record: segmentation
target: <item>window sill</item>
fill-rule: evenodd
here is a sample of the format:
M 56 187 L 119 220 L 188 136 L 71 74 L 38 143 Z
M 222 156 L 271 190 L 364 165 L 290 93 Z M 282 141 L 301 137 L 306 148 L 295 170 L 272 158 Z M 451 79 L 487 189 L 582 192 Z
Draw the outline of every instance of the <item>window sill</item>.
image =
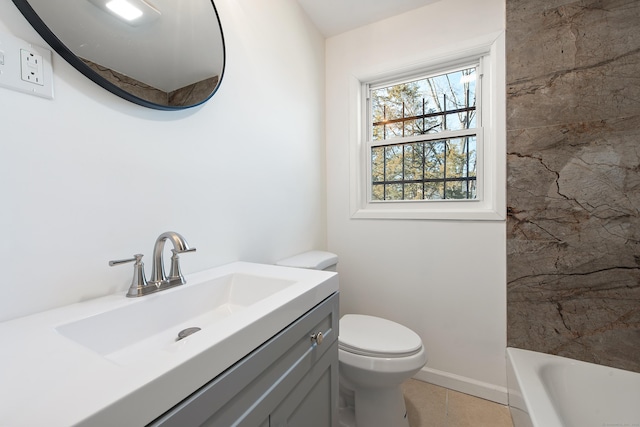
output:
M 351 219 L 404 219 L 427 220 L 462 220 L 503 221 L 506 217 L 506 212 L 495 207 L 488 206 L 482 201 L 451 200 L 445 201 L 417 203 L 412 207 L 413 203 L 400 202 L 384 203 L 370 203 L 363 207 L 352 210 Z

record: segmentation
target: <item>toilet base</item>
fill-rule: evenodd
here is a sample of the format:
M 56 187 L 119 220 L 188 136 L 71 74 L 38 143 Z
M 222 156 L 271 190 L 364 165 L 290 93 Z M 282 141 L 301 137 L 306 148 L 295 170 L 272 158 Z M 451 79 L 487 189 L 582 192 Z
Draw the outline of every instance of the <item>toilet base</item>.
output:
M 344 408 L 339 408 L 339 427 L 356 427 L 355 416 L 355 412 L 353 407 L 346 407 Z
M 405 403 L 401 388 L 399 386 L 387 388 L 360 388 L 352 392 L 342 389 L 339 408 L 339 423 L 340 427 L 409 427 Z

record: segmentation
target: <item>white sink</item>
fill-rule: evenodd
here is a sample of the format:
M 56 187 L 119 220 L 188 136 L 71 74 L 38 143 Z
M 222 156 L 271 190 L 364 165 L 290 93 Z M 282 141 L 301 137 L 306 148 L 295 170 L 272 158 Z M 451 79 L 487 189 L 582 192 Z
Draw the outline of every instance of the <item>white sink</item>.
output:
M 238 273 L 234 273 L 186 286 L 181 286 L 142 297 L 134 304 L 116 308 L 57 327 L 57 331 L 64 336 L 117 363 L 126 364 L 138 362 L 143 358 L 150 357 L 157 351 L 184 344 L 177 341 L 178 333 L 186 328 L 197 327 L 202 329 L 215 328 L 219 321 L 248 308 L 257 303 L 295 284 L 294 280 Z
M 0 424 L 15 426 L 83 426 L 146 425 L 225 370 L 338 290 L 338 279 L 335 273 L 242 262 L 236 262 L 186 276 L 187 284 L 138 298 L 126 298 L 124 292 L 55 309 L 0 324 L 0 389 Z M 179 331 L 191 327 L 202 329 L 176 342 Z

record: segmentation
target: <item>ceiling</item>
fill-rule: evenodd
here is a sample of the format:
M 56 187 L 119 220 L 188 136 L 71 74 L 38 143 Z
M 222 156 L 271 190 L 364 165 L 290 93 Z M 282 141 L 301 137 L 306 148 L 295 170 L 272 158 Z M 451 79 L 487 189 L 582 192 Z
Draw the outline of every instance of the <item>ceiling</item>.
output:
M 325 37 L 329 37 L 409 11 L 441 0 L 297 0 L 302 7 L 320 31 Z

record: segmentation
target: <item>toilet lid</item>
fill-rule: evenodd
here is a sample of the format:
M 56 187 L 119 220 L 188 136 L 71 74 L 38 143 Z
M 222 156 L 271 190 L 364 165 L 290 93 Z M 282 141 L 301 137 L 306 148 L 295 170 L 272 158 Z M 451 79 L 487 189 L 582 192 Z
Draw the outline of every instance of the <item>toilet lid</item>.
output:
M 422 342 L 420 338 L 415 332 L 404 326 L 389 320 L 367 315 L 346 314 L 340 320 L 339 339 L 339 348 L 350 353 L 374 357 L 405 357 L 418 353 L 422 347 Z

